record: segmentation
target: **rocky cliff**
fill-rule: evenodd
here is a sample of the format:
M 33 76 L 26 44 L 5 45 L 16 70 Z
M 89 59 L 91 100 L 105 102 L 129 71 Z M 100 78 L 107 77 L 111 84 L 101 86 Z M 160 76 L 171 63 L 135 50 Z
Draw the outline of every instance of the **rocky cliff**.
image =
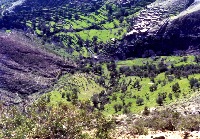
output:
M 169 0 L 171 1 L 165 0 L 159 0 L 147 6 L 144 10 L 140 11 L 138 15 L 133 20 L 133 26 L 123 39 L 117 48 L 114 55 L 120 59 L 132 57 L 147 57 L 157 55 L 165 55 L 185 53 L 199 53 L 200 41 L 200 1 L 188 0 Z

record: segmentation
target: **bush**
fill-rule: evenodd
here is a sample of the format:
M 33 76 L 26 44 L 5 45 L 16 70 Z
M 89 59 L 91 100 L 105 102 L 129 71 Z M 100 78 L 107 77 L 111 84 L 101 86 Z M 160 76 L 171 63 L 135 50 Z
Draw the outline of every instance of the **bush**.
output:
M 128 106 L 124 106 L 123 110 L 123 114 L 128 114 L 132 111 L 130 111 L 130 107 Z
M 160 105 L 161 107 L 163 104 L 163 97 L 162 96 L 158 96 L 157 101 L 156 99 L 156 103 Z
M 136 101 L 136 104 L 139 106 L 143 105 L 144 99 L 139 97 Z
M 116 104 L 112 107 L 114 107 L 116 114 L 117 112 L 122 110 L 122 105 L 120 104 Z
M 0 115 L 0 138 L 39 138 L 75 138 L 77 139 L 85 137 L 88 138 L 88 135 L 83 133 L 83 131 L 94 130 L 94 133 L 97 138 L 110 138 L 110 132 L 114 127 L 113 120 L 108 120 L 100 113 L 92 113 L 84 109 L 81 110 L 76 107 L 67 104 L 61 103 L 55 106 L 48 106 L 42 99 L 33 105 L 27 108 L 27 112 L 25 113 L 20 112 L 18 109 L 14 108 L 9 109 Z
M 143 115 L 144 115 L 148 116 L 150 113 L 150 111 L 148 107 L 146 106 L 145 106 L 143 111 Z
M 169 93 L 168 96 L 171 101 L 173 98 L 173 97 L 172 93 Z
M 172 87 L 172 91 L 175 93 L 180 92 L 180 87 L 178 83 L 175 83 Z
M 144 126 L 146 126 L 144 121 L 142 120 L 137 120 L 135 124 L 131 129 L 131 134 L 136 135 L 134 134 L 141 135 L 147 135 L 148 133 L 148 129 Z
M 150 85 L 149 89 L 152 93 L 153 92 L 157 90 L 157 84 L 155 84 L 151 86 Z
M 133 88 L 137 88 L 140 87 L 140 83 L 139 80 L 137 80 L 135 81 L 133 86 L 135 87 Z
M 196 78 L 192 78 L 189 80 L 190 86 L 191 88 L 195 87 L 198 88 L 199 86 L 198 80 Z

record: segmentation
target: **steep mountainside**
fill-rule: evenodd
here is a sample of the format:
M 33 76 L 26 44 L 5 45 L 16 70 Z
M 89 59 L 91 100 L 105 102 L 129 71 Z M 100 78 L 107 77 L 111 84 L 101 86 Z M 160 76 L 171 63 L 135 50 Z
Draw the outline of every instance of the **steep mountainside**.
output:
M 64 56 L 73 58 L 88 57 L 102 58 L 109 55 L 118 59 L 123 59 L 131 57 L 146 57 L 154 55 L 160 55 L 181 54 L 183 50 L 189 53 L 198 50 L 199 44 L 199 4 L 199 0 L 153 0 L 149 1 L 145 0 L 129 0 L 117 1 L 103 0 L 93 1 L 83 0 L 79 1 L 63 0 L 49 1 L 33 0 L 35 1 L 26 0 L 14 9 L 11 11 L 3 8 L 3 16 L 0 20 L 0 26 L 8 31 L 15 28 L 24 30 L 24 31 L 33 33 L 39 37 L 45 42 L 54 42 L 59 50 L 61 47 L 64 51 Z M 7 5 L 7 9 L 11 9 Z
M 118 58 L 122 59 L 130 57 L 145 57 L 157 55 L 181 54 L 194 52 L 199 53 L 198 48 L 199 50 L 200 38 L 199 32 L 200 24 L 199 20 L 200 14 L 200 10 L 199 1 L 185 0 L 187 1 L 173 0 L 171 1 L 163 1 L 161 2 L 157 1 L 149 5 L 148 5 L 146 9 L 141 11 L 139 15 L 132 21 L 134 21 L 132 29 L 122 40 L 115 52 L 114 56 L 118 57 Z
M 46 42 L 53 42 L 57 44 L 57 48 L 64 48 L 67 53 L 65 56 L 74 58 L 83 57 L 89 57 L 95 55 L 101 55 L 101 57 L 105 53 L 105 48 L 107 43 L 111 43 L 112 41 L 117 39 L 121 39 L 126 32 L 130 25 L 130 19 L 137 14 L 138 11 L 155 0 L 124 0 L 120 1 L 116 0 L 99 0 L 95 1 L 87 0 L 76 1 L 68 0 L 57 0 L 51 1 L 43 0 L 25 0 L 24 3 L 17 6 L 12 11 L 6 10 L 11 8 L 3 8 L 3 16 L 0 20 L 0 27 L 8 31 L 15 29 L 21 29 L 26 32 L 30 32 L 36 35 Z
M 44 91 L 50 87 L 62 73 L 64 71 L 69 71 L 75 67 L 74 65 L 64 61 L 60 58 L 53 54 L 50 54 L 39 48 L 35 47 L 28 42 L 23 41 L 16 36 L 18 34 L 12 34 L 8 35 L 2 34 L 0 36 L 0 95 L 0 101 L 7 102 L 8 104 L 13 103 L 17 103 L 21 102 L 21 98 L 25 97 L 28 95 L 38 92 Z

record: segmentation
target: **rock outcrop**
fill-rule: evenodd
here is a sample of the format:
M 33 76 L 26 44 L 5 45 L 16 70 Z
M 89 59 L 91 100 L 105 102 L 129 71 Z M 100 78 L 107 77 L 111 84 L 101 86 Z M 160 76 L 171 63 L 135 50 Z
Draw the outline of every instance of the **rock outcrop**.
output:
M 37 92 L 41 92 L 47 89 L 54 84 L 57 78 L 61 75 L 63 71 L 69 71 L 75 67 L 74 65 L 64 61 L 59 57 L 53 54 L 47 52 L 38 47 L 34 47 L 33 45 L 18 39 L 14 36 L 17 34 L 11 35 L 0 34 L 0 39 L 0 101 L 6 102 L 8 104 L 16 104 L 22 102 L 23 98 L 29 95 Z
M 114 55 L 120 59 L 132 57 L 147 57 L 157 55 L 185 54 L 190 53 L 199 53 L 200 43 L 200 2 L 199 0 L 193 1 L 195 0 L 159 0 L 147 6 L 144 10 L 140 11 L 139 15 L 133 19 L 133 25 L 131 29 L 122 40 L 116 50 Z
M 171 16 L 181 12 L 185 10 L 187 8 L 189 1 L 190 0 L 157 0 L 157 1 L 147 6 L 144 10 L 140 11 L 138 16 L 137 17 L 133 19 L 133 24 L 134 24 L 131 31 L 126 34 L 128 36 L 133 34 L 138 35 L 140 35 L 146 33 L 146 35 L 151 35 L 156 34 L 158 30 L 170 20 Z

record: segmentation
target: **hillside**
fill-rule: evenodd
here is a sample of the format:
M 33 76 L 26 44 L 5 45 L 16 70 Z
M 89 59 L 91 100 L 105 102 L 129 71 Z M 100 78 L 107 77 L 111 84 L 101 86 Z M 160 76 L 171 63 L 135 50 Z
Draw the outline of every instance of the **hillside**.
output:
M 21 29 L 26 32 L 30 32 L 36 35 L 42 39 L 46 42 L 54 42 L 59 48 L 61 47 L 65 49 L 67 53 L 64 57 L 70 57 L 75 59 L 81 56 L 86 57 L 90 57 L 96 55 L 104 56 L 106 44 L 111 42 L 116 39 L 121 39 L 126 32 L 130 21 L 133 16 L 141 9 L 148 4 L 149 4 L 155 0 L 148 1 L 146 0 L 135 1 L 137 0 L 123 1 L 111 1 L 107 0 L 89 1 L 86 0 L 82 1 L 72 1 L 66 0 L 62 1 L 62 2 L 58 0 L 54 1 L 44 1 L 36 0 L 32 1 L 26 0 L 22 5 L 18 6 L 11 12 L 5 10 L 4 15 L 0 21 L 0 27 L 8 31 L 15 29 Z
M 66 62 L 57 56 L 53 54 L 51 54 L 44 50 L 30 43 L 26 37 L 23 41 L 23 36 L 19 37 L 20 34 L 15 33 L 11 34 L 7 34 L 1 33 L 0 38 L 0 89 L 0 100 L 8 104 L 13 104 L 11 103 L 17 104 L 21 102 L 23 98 L 31 94 L 38 92 L 43 92 L 51 86 L 52 86 L 58 77 L 64 72 L 68 72 L 76 66 L 71 63 L 66 61 Z
M 198 32 L 199 24 L 198 20 L 199 14 L 199 2 L 191 0 L 179 1 L 181 0 L 173 0 L 169 1 L 165 0 L 150 1 L 142 0 L 138 1 L 134 0 L 124 1 L 109 1 L 105 0 L 91 1 L 49 1 L 51 2 L 37 0 L 33 1 L 28 1 L 28 0 L 16 7 L 12 11 L 6 10 L 4 15 L 0 21 L 1 27 L 6 30 L 9 31 L 15 28 L 24 30 L 24 31 L 33 33 L 39 37 L 45 42 L 54 42 L 59 50 L 61 47 L 66 52 L 61 55 L 75 59 L 82 57 L 86 58 L 91 57 L 98 57 L 99 59 L 103 59 L 108 56 L 119 59 L 123 59 L 131 57 L 147 57 L 153 55 L 161 55 L 180 54 L 180 51 L 193 51 L 193 49 L 198 50 L 199 40 L 199 36 Z M 192 22 L 192 24 L 188 26 L 188 22 Z
M 194 52 L 199 53 L 199 33 L 198 35 L 199 29 L 199 2 L 197 1 L 193 3 L 193 1 L 184 1 L 175 0 L 171 1 L 165 1 L 161 2 L 157 1 L 148 6 L 145 10 L 140 11 L 140 13 L 135 19 L 134 17 L 134 22 L 132 28 L 126 35 L 118 45 L 115 50 L 113 55 L 121 59 L 132 57 L 147 57 L 157 55 L 167 55 L 176 54 L 174 55 L 188 54 Z M 125 41 L 127 43 L 124 45 Z
M 200 0 L 194 0 L 6 0 L 1 0 L 0 5 L 0 120 L 0 138 L 6 139 L 82 139 L 151 138 L 155 139 L 182 138 L 199 138 L 200 112 L 199 98 L 200 82 Z

